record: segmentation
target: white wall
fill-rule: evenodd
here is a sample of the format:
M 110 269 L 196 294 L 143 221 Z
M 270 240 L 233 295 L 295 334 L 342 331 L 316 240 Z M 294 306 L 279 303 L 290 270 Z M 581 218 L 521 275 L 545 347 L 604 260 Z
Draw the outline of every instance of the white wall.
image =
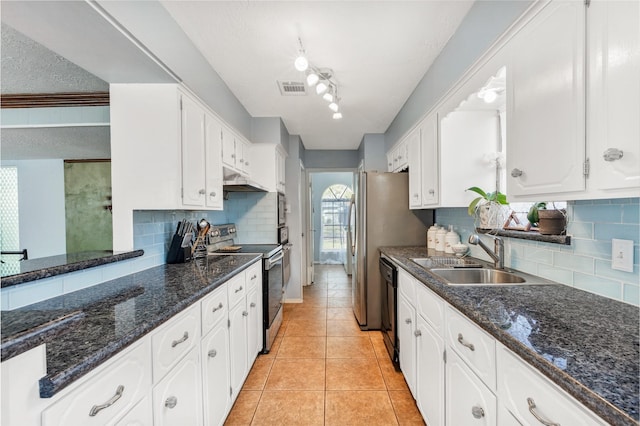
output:
M 2 162 L 2 166 L 14 166 L 18 167 L 19 229 L 20 249 L 27 249 L 29 258 L 37 258 L 62 254 L 66 253 L 65 197 L 64 190 L 64 162 L 60 159 L 52 160 L 18 160 Z

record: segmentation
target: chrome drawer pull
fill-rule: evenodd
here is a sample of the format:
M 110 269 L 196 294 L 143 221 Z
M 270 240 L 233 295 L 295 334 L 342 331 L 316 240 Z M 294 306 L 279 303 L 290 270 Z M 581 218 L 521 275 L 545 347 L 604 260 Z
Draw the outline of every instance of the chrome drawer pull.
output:
M 475 350 L 474 344 L 465 342 L 463 335 L 460 332 L 458 335 L 458 339 L 457 339 L 459 343 L 468 348 L 472 351 L 476 351 Z
M 198 194 L 200 195 L 204 195 L 206 193 L 205 189 L 200 189 L 202 190 L 199 190 Z
M 172 343 L 172 348 L 184 342 L 188 339 L 189 336 L 187 331 L 185 331 L 183 337 L 178 340 L 174 340 Z
M 237 292 L 242 291 L 243 287 L 241 286 L 235 290 L 235 293 L 239 293 Z
M 212 311 L 212 313 L 214 313 L 218 310 L 222 309 L 223 307 L 223 305 L 221 301 L 218 306 L 213 308 Z
M 256 303 L 252 302 L 250 304 L 251 309 L 252 308 L 256 307 Z
M 485 416 L 485 413 L 482 407 L 477 406 L 473 406 L 471 411 L 474 418 L 479 419 L 480 419 Z
M 528 396 L 527 401 L 530 413 L 541 423 L 546 426 L 560 426 L 560 424 L 546 420 L 543 418 L 535 411 L 536 405 L 533 399 L 529 397 Z
M 106 403 L 99 405 L 94 405 L 91 409 L 89 415 L 91 417 L 95 416 L 102 410 L 109 407 L 121 398 L 124 390 L 124 386 L 120 384 L 117 388 L 115 393 L 113 397 L 109 399 Z
M 405 323 L 407 324 L 411 324 L 412 321 L 411 318 L 407 318 L 406 320 L 405 318 Z
M 523 171 L 517 168 L 514 168 L 511 172 L 511 176 L 515 178 L 519 177 L 523 175 Z
M 251 278 L 251 280 L 253 280 L 257 278 L 257 275 L 254 274 Z
M 621 150 L 614 148 L 609 148 L 603 153 L 603 157 L 605 161 L 609 162 L 618 160 L 623 158 L 624 152 Z
M 417 329 L 414 332 L 414 336 L 416 337 L 420 337 L 422 335 L 421 330 Z
M 249 315 L 250 314 L 246 311 L 243 311 L 242 314 L 242 316 L 246 316 L 245 317 Z
M 217 355 L 217 351 L 214 349 L 213 349 L 208 352 L 208 356 L 211 358 L 213 358 Z
M 165 407 L 172 409 L 177 405 L 177 398 L 174 396 L 172 396 L 168 398 L 167 399 L 165 402 Z

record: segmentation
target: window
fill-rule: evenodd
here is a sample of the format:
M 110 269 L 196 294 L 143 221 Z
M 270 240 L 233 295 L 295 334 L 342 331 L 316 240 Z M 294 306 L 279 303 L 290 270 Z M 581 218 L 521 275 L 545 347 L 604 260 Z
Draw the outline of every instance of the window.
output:
M 0 167 L 0 217 L 2 217 L 2 221 L 0 221 L 0 244 L 2 251 L 15 251 L 19 250 L 19 220 L 18 197 L 18 174 L 17 167 Z M 17 260 L 22 256 L 16 255 L 2 255 L 3 259 L 12 262 L 2 263 L 2 275 L 9 275 L 17 273 L 20 271 L 19 265 L 13 260 Z
M 346 250 L 347 244 L 346 237 L 349 218 L 348 213 L 350 201 L 353 194 L 352 190 L 348 186 L 341 184 L 333 184 L 323 192 L 321 204 L 321 252 L 332 251 L 342 251 Z

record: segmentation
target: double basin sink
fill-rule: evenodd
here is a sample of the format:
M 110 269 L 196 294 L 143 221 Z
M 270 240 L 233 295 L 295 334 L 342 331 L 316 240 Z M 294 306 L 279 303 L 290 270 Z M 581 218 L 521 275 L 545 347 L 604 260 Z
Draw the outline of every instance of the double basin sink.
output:
M 534 284 L 538 285 L 551 284 L 555 284 L 554 282 L 532 275 L 518 271 L 492 269 L 485 264 L 473 259 L 472 261 L 447 257 L 435 258 L 411 258 L 410 260 L 439 277 L 449 285 L 464 286 L 493 286 L 516 285 L 529 285 Z

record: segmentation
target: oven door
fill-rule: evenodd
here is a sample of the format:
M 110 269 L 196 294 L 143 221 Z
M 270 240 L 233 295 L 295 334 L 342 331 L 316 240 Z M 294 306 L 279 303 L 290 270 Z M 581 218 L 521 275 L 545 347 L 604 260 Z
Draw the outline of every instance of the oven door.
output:
M 265 318 L 266 328 L 270 328 L 278 312 L 281 308 L 283 301 L 283 252 L 280 251 L 270 258 L 264 260 L 264 273 L 263 282 L 265 301 Z

